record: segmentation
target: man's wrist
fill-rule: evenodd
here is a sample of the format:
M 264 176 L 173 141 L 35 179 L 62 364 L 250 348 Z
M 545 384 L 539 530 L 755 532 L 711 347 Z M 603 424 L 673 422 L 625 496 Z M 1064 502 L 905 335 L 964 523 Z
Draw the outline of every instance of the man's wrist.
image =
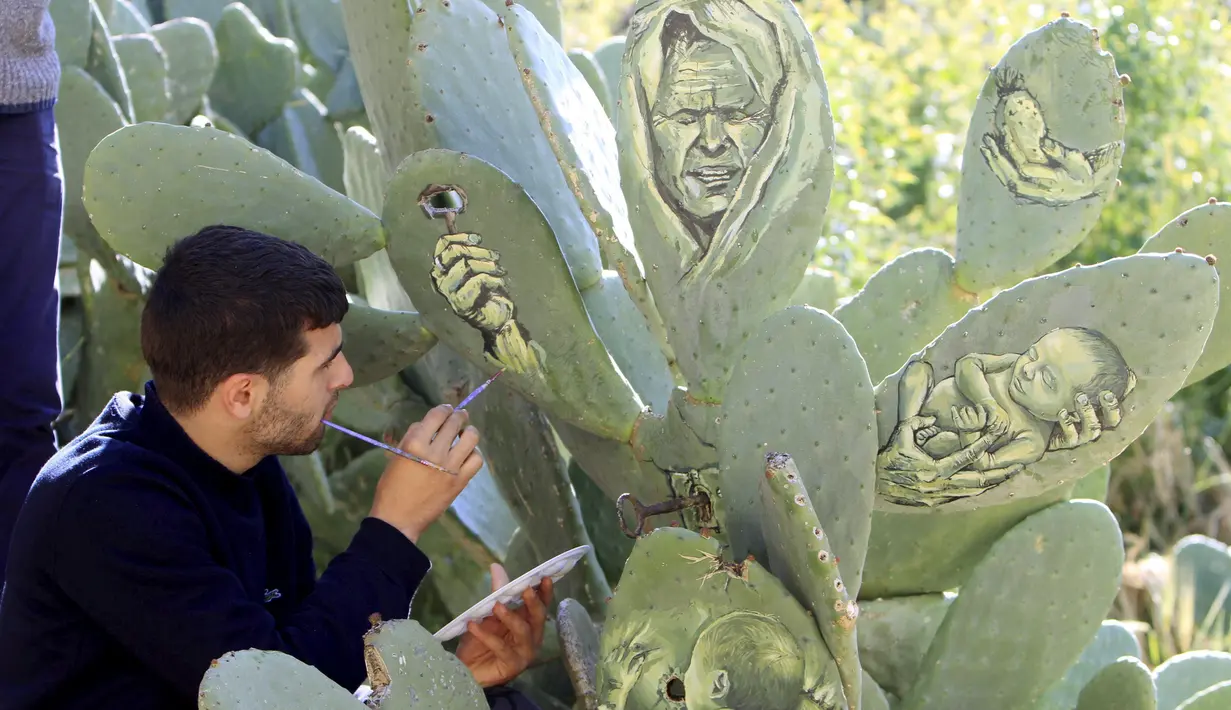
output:
M 376 510 L 372 510 L 369 515 L 370 516 L 388 524 L 400 532 L 411 542 L 416 544 L 423 531 L 419 525 L 415 524 L 411 524 L 399 521 Z

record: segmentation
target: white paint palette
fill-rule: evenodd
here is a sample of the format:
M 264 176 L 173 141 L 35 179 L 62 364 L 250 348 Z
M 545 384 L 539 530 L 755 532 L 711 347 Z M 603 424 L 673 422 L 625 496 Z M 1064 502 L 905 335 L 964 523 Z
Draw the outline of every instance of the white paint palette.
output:
M 442 642 L 458 637 L 466 632 L 468 623 L 472 620 L 478 622 L 492 615 L 496 603 L 503 603 L 507 608 L 514 609 L 524 604 L 521 596 L 524 591 L 535 586 L 545 577 L 550 577 L 554 583 L 571 571 L 585 554 L 592 550 L 590 545 L 582 545 L 562 553 L 541 564 L 496 590 L 436 632 L 433 637 Z

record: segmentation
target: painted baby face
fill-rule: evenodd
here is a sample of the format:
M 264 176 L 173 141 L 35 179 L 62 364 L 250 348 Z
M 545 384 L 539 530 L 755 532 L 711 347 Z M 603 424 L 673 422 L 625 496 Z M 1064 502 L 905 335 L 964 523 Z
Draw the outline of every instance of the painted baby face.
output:
M 1038 340 L 1015 362 L 1009 392 L 1012 399 L 1042 421 L 1058 421 L 1060 410 L 1072 410 L 1078 389 L 1098 374 L 1099 366 L 1089 351 L 1072 331 L 1061 329 L 1047 334 Z

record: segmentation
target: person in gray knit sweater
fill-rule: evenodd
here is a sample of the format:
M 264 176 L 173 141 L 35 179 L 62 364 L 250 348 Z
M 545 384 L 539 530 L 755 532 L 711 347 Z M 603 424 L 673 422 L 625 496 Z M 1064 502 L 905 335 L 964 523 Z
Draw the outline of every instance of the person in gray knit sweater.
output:
M 37 472 L 56 450 L 57 444 L 52 426 L 62 409 L 58 347 L 59 301 L 57 274 L 63 206 L 63 186 L 54 112 L 61 72 L 55 48 L 55 30 L 49 10 L 49 0 L 0 0 L 0 374 L 0 508 L 0 585 L 14 521 Z

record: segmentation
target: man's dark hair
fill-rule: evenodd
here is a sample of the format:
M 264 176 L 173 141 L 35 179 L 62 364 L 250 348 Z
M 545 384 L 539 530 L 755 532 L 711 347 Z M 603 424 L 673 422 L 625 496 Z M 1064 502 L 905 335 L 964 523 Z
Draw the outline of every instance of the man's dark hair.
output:
M 227 377 L 240 372 L 256 373 L 275 380 L 307 351 L 303 331 L 340 323 L 348 308 L 344 283 L 329 263 L 301 245 L 255 231 L 231 226 L 213 225 L 180 240 L 168 249 L 149 293 L 141 321 L 141 347 L 161 399 L 171 411 L 190 412 L 202 407 L 215 387 Z

